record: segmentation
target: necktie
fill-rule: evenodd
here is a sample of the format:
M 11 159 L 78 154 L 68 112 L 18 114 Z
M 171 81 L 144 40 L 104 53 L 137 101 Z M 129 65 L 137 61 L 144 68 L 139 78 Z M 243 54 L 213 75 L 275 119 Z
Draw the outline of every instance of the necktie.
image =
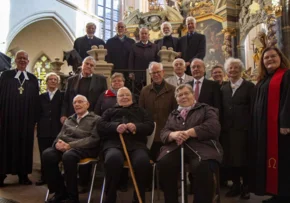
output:
M 183 82 L 183 80 L 180 76 L 179 80 L 179 84 L 177 85 L 181 85 Z
M 200 88 L 200 84 L 199 86 L 200 81 L 196 81 L 195 83 L 195 87 L 194 94 L 195 92 L 194 96 L 195 94 L 195 100 L 198 101 Z
M 180 116 L 185 120 L 187 116 L 188 112 L 188 110 L 186 109 L 182 109 L 180 113 Z

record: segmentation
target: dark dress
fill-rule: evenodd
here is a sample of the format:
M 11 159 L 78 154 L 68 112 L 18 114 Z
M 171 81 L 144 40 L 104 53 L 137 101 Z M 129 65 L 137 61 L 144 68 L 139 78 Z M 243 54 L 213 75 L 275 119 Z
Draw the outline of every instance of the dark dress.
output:
M 256 85 L 255 102 L 253 107 L 252 124 L 252 133 L 250 137 L 251 148 L 250 165 L 251 168 L 250 173 L 250 187 L 251 191 L 258 195 L 266 195 L 267 160 L 267 115 L 268 93 L 269 84 L 274 74 L 266 75 L 266 77 Z M 280 128 L 290 128 L 290 118 L 289 120 L 290 112 L 290 71 L 288 70 L 283 76 L 280 88 L 280 93 L 279 116 L 278 125 L 279 129 L 277 129 L 278 133 L 278 196 L 290 196 L 289 190 L 290 188 L 290 177 L 289 173 L 290 169 L 290 136 L 280 134 Z
M 16 74 L 16 70 L 9 70 L 4 72 L 3 72 L 0 78 L 0 174 L 30 174 L 32 171 L 33 151 L 34 129 L 37 119 L 39 107 L 39 88 L 37 78 L 32 74 L 27 72 L 29 80 L 25 80 L 23 86 L 24 90 L 21 95 L 18 89 L 20 85 L 18 80 L 14 78 Z M 21 76 L 20 79 L 22 82 Z

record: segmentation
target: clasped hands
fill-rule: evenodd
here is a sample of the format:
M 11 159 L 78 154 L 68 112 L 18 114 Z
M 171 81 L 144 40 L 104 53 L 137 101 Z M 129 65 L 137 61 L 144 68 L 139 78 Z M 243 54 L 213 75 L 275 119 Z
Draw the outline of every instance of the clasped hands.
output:
M 119 134 L 123 134 L 124 132 L 128 133 L 129 131 L 133 133 L 134 135 L 136 131 L 136 127 L 135 124 L 131 123 L 126 123 L 128 124 L 122 124 L 118 125 L 117 130 L 117 131 Z
M 59 139 L 55 145 L 56 149 L 63 152 L 67 151 L 71 149 L 70 145 L 62 140 Z
M 188 138 L 193 137 L 197 137 L 196 133 L 194 129 L 195 128 L 190 128 L 190 129 L 183 131 L 178 131 L 172 132 L 169 134 L 169 138 L 172 142 L 173 140 L 178 144 L 176 145 L 180 145 L 188 139 Z
M 290 134 L 290 128 L 280 128 L 280 133 L 284 135 L 289 134 Z

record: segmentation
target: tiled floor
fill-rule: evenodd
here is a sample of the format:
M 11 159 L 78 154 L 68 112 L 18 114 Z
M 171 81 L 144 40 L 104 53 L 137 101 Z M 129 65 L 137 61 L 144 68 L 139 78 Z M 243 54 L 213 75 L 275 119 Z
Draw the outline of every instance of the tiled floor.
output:
M 8 176 L 4 182 L 7 183 L 7 187 L 0 188 L 0 197 L 8 199 L 11 199 L 20 203 L 44 203 L 45 194 L 47 189 L 46 186 L 37 186 L 33 185 L 29 186 L 21 186 L 17 184 L 18 180 L 17 176 Z M 250 200 L 244 201 L 239 200 L 239 198 L 224 198 L 225 189 L 223 189 L 221 196 L 221 203 L 260 203 L 268 197 L 260 197 L 252 195 Z M 100 190 L 102 181 L 99 177 L 96 182 L 95 187 L 94 185 L 95 190 L 93 192 L 92 199 L 91 203 L 96 203 L 100 202 Z M 130 203 L 132 196 L 132 188 L 130 191 L 125 193 L 118 193 L 118 203 Z M 31 176 L 30 174 L 30 178 L 34 183 L 39 177 L 39 173 L 35 170 Z M 155 192 L 155 203 L 164 203 L 162 194 L 161 192 L 160 199 L 161 200 L 157 200 L 157 195 Z M 86 203 L 87 194 L 81 194 L 80 199 L 81 203 Z M 148 192 L 146 198 L 148 203 L 150 202 L 151 193 Z M 189 196 L 189 200 L 188 202 L 192 203 L 192 196 Z

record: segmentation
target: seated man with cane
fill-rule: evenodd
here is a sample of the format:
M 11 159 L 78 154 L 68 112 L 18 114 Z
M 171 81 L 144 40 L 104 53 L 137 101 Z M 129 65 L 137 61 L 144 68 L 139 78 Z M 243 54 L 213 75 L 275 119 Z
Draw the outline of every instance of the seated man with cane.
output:
M 116 106 L 105 111 L 99 124 L 98 128 L 103 144 L 104 161 L 106 181 L 107 188 L 106 191 L 106 203 L 116 203 L 116 193 L 121 173 L 123 168 L 124 162 L 128 157 L 124 157 L 128 155 L 135 173 L 136 180 L 133 179 L 133 182 L 137 182 L 136 186 L 134 183 L 135 190 L 133 202 L 141 202 L 145 203 L 145 190 L 146 184 L 150 178 L 151 171 L 151 167 L 148 148 L 146 147 L 147 137 L 153 132 L 154 126 L 153 120 L 144 109 L 140 107 L 132 101 L 132 94 L 128 88 L 122 86 L 117 93 L 117 104 Z M 125 146 L 121 143 L 121 139 L 125 141 Z M 135 176 L 131 172 L 132 179 Z M 138 196 L 138 187 L 140 192 Z M 130 172 L 133 170 L 130 167 Z
M 178 203 L 178 188 L 177 184 L 178 174 L 184 167 L 184 163 L 182 163 L 184 159 L 188 161 L 192 173 L 194 177 L 194 203 L 211 203 L 215 202 L 214 198 L 217 198 L 216 194 L 216 190 L 218 186 L 218 180 L 216 175 L 218 172 L 219 164 L 222 159 L 222 149 L 218 139 L 220 132 L 220 126 L 218 114 L 216 109 L 204 103 L 197 103 L 194 97 L 194 93 L 192 87 L 187 84 L 182 84 L 175 89 L 175 96 L 179 107 L 170 114 L 166 124 L 161 133 L 161 141 L 165 144 L 162 148 L 159 156 L 157 166 L 159 170 L 161 186 L 164 192 L 165 199 L 165 203 Z M 184 184 L 184 169 L 182 172 L 182 184 Z M 184 187 L 182 187 L 182 198 L 184 203 Z
M 96 158 L 98 152 L 99 146 L 98 146 L 100 138 L 97 132 L 97 125 L 100 119 L 101 118 L 92 112 L 88 113 L 89 103 L 86 97 L 81 95 L 76 95 L 73 100 L 73 105 L 75 113 L 67 119 L 65 121 L 62 128 L 55 141 L 52 147 L 45 150 L 42 155 L 45 178 L 50 193 L 55 193 L 53 197 L 46 202 L 49 203 L 58 203 L 62 202 L 69 203 L 79 203 L 77 183 L 77 168 L 79 160 L 86 158 Z M 60 161 L 62 161 L 65 174 L 63 178 L 58 166 Z M 65 179 L 66 185 L 64 182 Z

